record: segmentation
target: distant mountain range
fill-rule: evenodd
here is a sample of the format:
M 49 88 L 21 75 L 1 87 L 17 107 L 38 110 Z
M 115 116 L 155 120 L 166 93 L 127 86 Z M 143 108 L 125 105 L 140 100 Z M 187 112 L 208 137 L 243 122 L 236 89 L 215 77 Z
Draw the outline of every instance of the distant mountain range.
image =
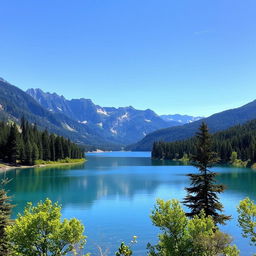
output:
M 156 113 L 149 109 L 145 110 L 138 110 L 130 106 L 128 107 L 121 107 L 117 108 L 111 107 L 102 107 L 93 103 L 92 100 L 83 98 L 68 100 L 62 96 L 60 96 L 55 93 L 44 92 L 40 89 L 29 89 L 25 92 L 31 96 L 43 107 L 49 111 L 56 114 L 58 113 L 63 114 L 76 121 L 79 123 L 89 127 L 100 134 L 105 138 L 121 145 L 127 145 L 136 142 L 153 131 L 160 129 L 192 122 L 199 119 L 199 117 L 186 116 L 180 115 L 174 115 L 158 116 Z
M 177 126 L 183 124 L 191 123 L 195 121 L 197 121 L 203 118 L 204 117 L 195 117 L 187 115 L 184 115 L 177 114 L 173 115 L 161 115 L 160 117 L 164 120 L 171 123 L 174 122 L 178 123 L 177 124 Z
M 0 78 L 0 118 L 7 120 L 12 120 L 18 123 L 23 115 L 30 123 L 35 123 L 42 129 L 48 129 L 49 131 L 69 138 L 75 142 L 81 144 L 91 145 L 95 145 L 98 147 L 113 148 L 117 145 L 111 141 L 104 138 L 96 131 L 87 126 L 83 125 L 63 114 L 59 113 L 53 113 L 49 111 L 43 107 L 35 100 L 29 95 L 20 89 L 10 84 L 4 80 Z
M 77 143 L 91 146 L 91 149 L 99 148 L 102 149 L 119 149 L 129 144 L 134 143 L 141 139 L 146 135 L 156 130 L 173 126 L 182 125 L 196 119 L 191 116 L 175 115 L 163 116 L 159 116 L 150 109 L 144 110 L 137 110 L 132 107 L 122 107 L 118 108 L 110 107 L 103 107 L 96 105 L 89 99 L 76 99 L 68 100 L 54 93 L 46 93 L 39 89 L 29 89 L 27 93 L 4 80 L 0 77 L 0 119 L 13 120 L 18 122 L 23 115 L 29 122 L 36 123 L 42 129 L 47 129 L 51 132 L 67 137 Z
M 206 122 L 208 126 L 211 133 L 214 133 L 218 131 L 221 131 L 233 126 L 246 123 L 246 122 L 251 120 L 256 119 L 256 100 L 243 106 L 238 108 L 225 111 L 215 114 L 207 118 L 177 127 L 173 127 L 164 129 L 161 129 L 151 133 L 146 136 L 140 141 L 133 145 L 126 148 L 132 150 L 141 150 L 146 151 L 151 150 L 154 141 L 162 141 L 169 142 L 183 140 L 194 136 L 202 121 Z
M 102 107 L 93 103 L 92 100 L 83 98 L 68 100 L 64 97 L 53 93 L 44 92 L 39 89 L 30 89 L 25 92 L 0 78 L 0 119 L 11 119 L 18 122 L 23 115 L 29 122 L 36 123 L 42 129 L 46 128 L 50 131 L 69 138 L 78 143 L 91 146 L 91 148 L 109 149 L 116 150 L 125 147 L 130 150 L 150 150 L 154 141 L 173 141 L 182 140 L 193 136 L 197 130 L 201 122 L 205 121 L 208 125 L 212 133 L 223 130 L 236 125 L 245 123 L 250 120 L 256 119 L 256 100 L 239 108 L 229 110 L 215 114 L 207 118 L 195 117 L 183 115 L 164 115 L 160 116 L 150 109 L 144 110 L 138 110 L 132 107 Z

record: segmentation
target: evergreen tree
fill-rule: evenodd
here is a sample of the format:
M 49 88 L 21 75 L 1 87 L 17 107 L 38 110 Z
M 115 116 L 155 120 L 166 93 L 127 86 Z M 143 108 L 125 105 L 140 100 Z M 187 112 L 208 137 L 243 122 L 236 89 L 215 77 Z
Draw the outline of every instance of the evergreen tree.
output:
M 9 255 L 9 248 L 7 240 L 7 236 L 5 230 L 5 229 L 9 223 L 10 219 L 11 212 L 12 206 L 10 203 L 10 198 L 11 197 L 7 196 L 7 192 L 5 191 L 4 186 L 6 184 L 7 180 L 3 180 L 1 183 L 0 194 L 0 254 L 1 256 L 5 256 Z
M 33 151 L 32 153 L 32 146 L 29 140 L 26 144 L 25 150 L 26 154 L 25 152 L 26 156 L 25 163 L 29 165 L 32 165 L 33 164 L 32 155 Z
M 18 162 L 19 163 L 31 165 L 35 163 L 36 160 L 40 160 L 51 161 L 61 160 L 65 158 L 72 158 L 76 159 L 80 158 L 84 158 L 84 150 L 77 145 L 73 143 L 68 139 L 54 134 L 49 134 L 46 129 L 44 132 L 37 129 L 37 126 L 29 124 L 24 118 L 22 118 L 20 127 L 19 131 L 16 124 L 10 125 L 10 123 L 0 122 L 0 160 L 15 164 Z
M 55 161 L 56 159 L 56 158 L 55 154 L 56 156 L 55 151 L 55 137 L 52 133 L 50 136 L 50 143 L 51 157 L 51 161 Z
M 18 132 L 16 124 L 11 125 L 10 134 L 8 138 L 7 148 L 8 154 L 8 162 L 11 163 L 16 164 L 18 155 Z
M 252 120 L 242 125 L 235 126 L 223 131 L 215 133 L 212 138 L 212 150 L 218 153 L 221 163 L 230 163 L 230 160 L 232 152 L 237 152 L 237 162 L 242 166 L 246 165 L 250 166 L 256 163 L 256 120 Z M 195 146 L 197 138 L 195 137 L 185 140 L 173 142 L 155 142 L 153 146 L 152 155 L 153 158 L 162 159 L 168 159 L 183 158 L 185 154 L 190 154 L 194 155 L 197 151 Z
M 55 144 L 56 152 L 55 150 L 56 154 L 56 159 L 59 160 L 64 158 L 63 147 L 62 143 L 61 142 L 61 138 L 58 136 L 56 139 Z
M 25 163 L 26 161 L 26 152 L 23 138 L 20 139 L 19 154 L 19 158 L 21 163 Z
M 35 162 L 38 158 L 39 160 L 39 151 L 37 146 L 34 142 L 32 145 L 32 164 L 35 164 Z
M 219 213 L 222 212 L 223 207 L 218 198 L 218 194 L 224 191 L 223 185 L 217 185 L 215 179 L 216 173 L 209 170 L 218 160 L 216 153 L 212 152 L 212 146 L 211 135 L 209 134 L 207 125 L 204 123 L 202 123 L 196 136 L 197 138 L 197 143 L 196 154 L 192 156 L 192 165 L 199 169 L 199 174 L 189 174 L 191 181 L 191 187 L 186 188 L 188 194 L 187 195 L 184 200 L 184 204 L 192 211 L 186 215 L 192 217 L 199 214 L 203 210 L 206 216 L 210 216 L 214 219 L 215 223 L 225 224 L 223 223 L 231 217 L 229 217 Z
M 43 154 L 43 160 L 47 160 L 46 161 L 50 160 L 51 156 L 50 158 L 50 146 L 49 135 L 47 130 L 45 130 L 42 134 L 42 138 Z

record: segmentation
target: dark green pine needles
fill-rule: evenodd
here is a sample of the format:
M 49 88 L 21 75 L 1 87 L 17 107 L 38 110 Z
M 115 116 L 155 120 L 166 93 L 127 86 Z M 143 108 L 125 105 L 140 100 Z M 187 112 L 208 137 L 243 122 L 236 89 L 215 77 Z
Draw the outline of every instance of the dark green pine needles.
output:
M 191 187 L 186 188 L 187 192 L 187 195 L 184 200 L 184 204 L 192 210 L 186 215 L 192 217 L 199 214 L 203 210 L 207 216 L 212 216 L 215 223 L 224 224 L 226 220 L 231 218 L 220 213 L 223 211 L 223 205 L 219 201 L 218 194 L 224 191 L 224 186 L 216 184 L 215 178 L 217 174 L 209 170 L 212 166 L 218 162 L 217 154 L 211 151 L 212 147 L 211 135 L 209 134 L 207 125 L 204 123 L 202 123 L 196 136 L 197 140 L 196 149 L 196 154 L 191 157 L 192 165 L 196 167 L 199 171 L 199 174 L 189 174 L 191 182 Z
M 5 184 L 9 181 L 5 180 L 2 180 L 0 186 L 0 254 L 1 256 L 5 256 L 9 255 L 9 248 L 7 239 L 5 231 L 5 229 L 9 223 L 10 221 L 11 210 L 13 206 L 10 203 L 10 197 L 8 197 L 6 192 L 4 188 Z

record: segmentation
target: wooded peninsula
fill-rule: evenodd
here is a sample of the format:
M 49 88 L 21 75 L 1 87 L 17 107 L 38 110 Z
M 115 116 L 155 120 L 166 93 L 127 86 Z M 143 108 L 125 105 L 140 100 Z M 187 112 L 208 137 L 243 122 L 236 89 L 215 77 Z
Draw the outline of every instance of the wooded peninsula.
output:
M 20 127 L 15 123 L 0 121 L 0 158 L 4 164 L 5 163 L 16 165 L 16 164 L 25 165 L 45 164 L 64 163 L 72 163 L 84 159 L 84 150 L 80 147 L 66 138 L 50 133 L 46 130 L 42 131 L 38 129 L 36 124 L 30 124 L 22 117 Z

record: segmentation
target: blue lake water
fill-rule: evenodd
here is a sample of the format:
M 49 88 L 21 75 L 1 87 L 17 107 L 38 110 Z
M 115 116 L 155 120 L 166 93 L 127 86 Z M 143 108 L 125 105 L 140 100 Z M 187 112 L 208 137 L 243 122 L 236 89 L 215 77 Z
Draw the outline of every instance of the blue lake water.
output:
M 122 241 L 129 243 L 133 235 L 138 236 L 138 243 L 133 245 L 134 255 L 139 256 L 146 255 L 146 244 L 155 242 L 159 230 L 152 225 L 149 216 L 157 198 L 170 199 L 174 198 L 182 200 L 186 194 L 184 188 L 189 185 L 189 179 L 186 174 L 196 171 L 194 167 L 181 165 L 177 163 L 169 161 L 151 160 L 149 152 L 111 152 L 107 153 L 93 153 L 87 154 L 87 163 L 79 165 L 41 168 L 19 169 L 8 171 L 5 175 L 13 179 L 8 185 L 9 193 L 14 196 L 13 201 L 16 206 L 13 211 L 13 217 L 23 210 L 27 201 L 35 203 L 47 197 L 62 204 L 62 213 L 64 218 L 70 218 L 75 217 L 82 221 L 85 226 L 87 238 L 86 252 L 90 252 L 94 255 L 98 255 L 97 246 L 109 250 L 109 255 L 113 255 Z M 256 171 L 246 168 L 217 167 L 213 169 L 219 173 L 218 180 L 227 186 L 227 190 L 220 197 L 225 207 L 225 213 L 234 217 L 222 230 L 232 235 L 241 252 L 242 256 L 252 255 L 256 250 L 250 246 L 248 240 L 241 237 L 241 231 L 237 224 L 237 215 L 236 208 L 240 200 L 247 196 L 256 200 Z

